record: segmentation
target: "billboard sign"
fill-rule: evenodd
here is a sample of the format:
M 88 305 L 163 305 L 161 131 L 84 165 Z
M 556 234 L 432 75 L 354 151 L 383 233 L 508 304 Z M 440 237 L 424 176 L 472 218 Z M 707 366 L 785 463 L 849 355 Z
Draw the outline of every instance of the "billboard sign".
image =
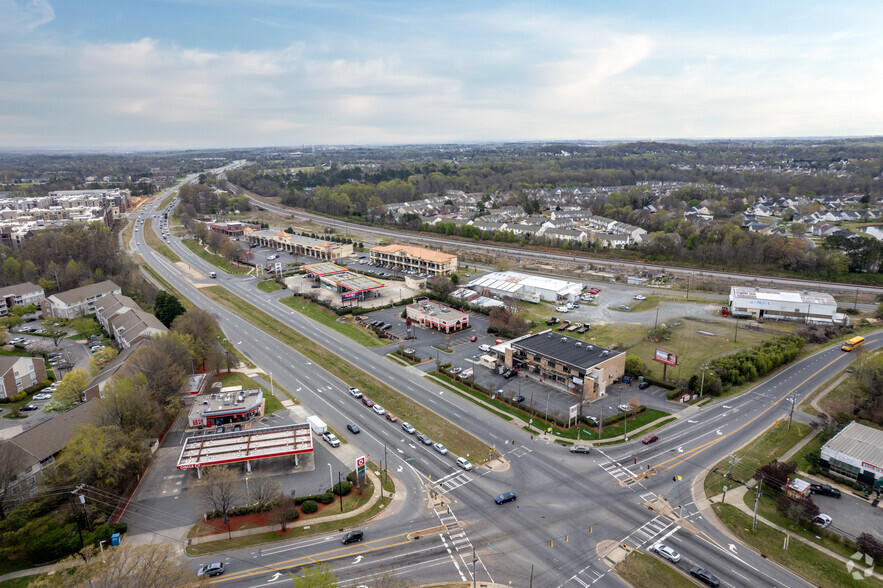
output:
M 579 405 L 580 404 L 576 404 L 569 407 L 569 419 L 575 419 L 578 417 Z
M 352 300 L 360 298 L 360 292 L 355 290 L 347 291 L 341 293 L 341 300 Z
M 677 365 L 677 355 L 658 348 L 656 348 L 655 351 L 654 361 L 657 361 L 665 364 L 674 366 Z

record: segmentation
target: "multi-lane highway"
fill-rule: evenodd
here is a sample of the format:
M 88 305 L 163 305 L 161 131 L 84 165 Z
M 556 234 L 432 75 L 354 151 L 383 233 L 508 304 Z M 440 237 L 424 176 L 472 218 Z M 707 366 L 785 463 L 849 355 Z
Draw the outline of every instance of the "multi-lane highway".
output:
M 810 586 L 806 581 L 742 546 L 730 548 L 731 539 L 706 520 L 691 492 L 691 480 L 785 415 L 790 405 L 783 399 L 791 392 L 799 398 L 853 358 L 833 348 L 794 364 L 744 395 L 700 409 L 659 432 L 660 441 L 645 447 L 639 440 L 574 456 L 564 448 L 530 436 L 515 425 L 506 423 L 426 381 L 420 372 L 377 358 L 376 354 L 278 303 L 274 296 L 258 291 L 253 278 L 227 275 L 199 258 L 171 235 L 169 245 L 186 262 L 175 265 L 148 247 L 142 233 L 135 233 L 130 246 L 179 292 L 216 316 L 232 343 L 339 432 L 347 422 L 358 422 L 365 432 L 348 440 L 371 456 L 383 456 L 385 447 L 401 495 L 378 520 L 365 526 L 366 542 L 343 547 L 336 534 L 227 553 L 232 562 L 220 581 L 242 585 L 286 583 L 285 570 L 328 558 L 339 578 L 354 583 L 380 573 L 417 582 L 472 580 L 474 568 L 477 580 L 526 585 L 532 576 L 535 586 L 618 585 L 595 550 L 601 540 L 614 540 L 634 548 L 646 548 L 663 537 L 684 555 L 679 569 L 688 570 L 687 561 L 709 568 L 728 586 Z M 199 292 L 199 286 L 221 285 L 313 340 L 497 449 L 506 464 L 466 472 L 455 467 L 453 457 L 438 455 L 349 397 L 347 384 Z M 681 515 L 646 508 L 646 503 L 661 495 L 682 508 Z M 505 491 L 516 491 L 518 500 L 504 505 L 494 504 L 493 497 Z M 656 473 L 645 479 L 631 481 L 649 465 Z M 443 506 L 429 498 L 428 488 L 445 500 Z M 881 344 L 877 335 L 868 338 L 870 348 Z M 217 271 L 218 280 L 208 279 L 210 271 Z M 676 473 L 683 481 L 671 481 Z

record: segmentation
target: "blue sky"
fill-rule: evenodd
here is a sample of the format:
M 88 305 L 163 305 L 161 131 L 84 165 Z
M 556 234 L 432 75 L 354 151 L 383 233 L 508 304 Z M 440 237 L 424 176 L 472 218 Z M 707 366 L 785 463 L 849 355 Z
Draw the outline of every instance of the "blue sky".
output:
M 144 148 L 231 147 L 314 144 L 374 144 L 491 141 L 883 135 L 883 2 L 740 2 L 736 7 L 710 2 L 333 2 L 282 0 L 57 0 L 0 0 L 0 147 L 121 147 Z

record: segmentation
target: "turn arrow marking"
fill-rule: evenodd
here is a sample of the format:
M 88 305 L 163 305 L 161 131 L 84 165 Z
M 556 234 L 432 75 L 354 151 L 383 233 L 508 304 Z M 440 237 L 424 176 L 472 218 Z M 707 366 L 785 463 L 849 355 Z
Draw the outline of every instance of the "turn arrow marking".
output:
M 277 581 L 281 576 L 281 573 L 277 572 L 268 580 L 268 583 Z
M 683 446 L 679 446 L 677 449 L 678 454 L 683 452 Z
M 735 544 L 730 543 L 729 546 L 729 548 L 735 555 L 737 552 Z
M 354 560 L 354 562 L 352 563 L 356 564 L 360 563 L 363 558 L 363 556 L 362 555 L 358 555 Z

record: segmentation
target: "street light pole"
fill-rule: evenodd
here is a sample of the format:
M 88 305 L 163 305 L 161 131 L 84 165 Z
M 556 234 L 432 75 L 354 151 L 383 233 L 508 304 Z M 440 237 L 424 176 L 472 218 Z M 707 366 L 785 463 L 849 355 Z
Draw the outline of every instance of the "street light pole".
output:
M 273 396 L 275 395 L 274 390 L 273 379 L 272 372 L 269 373 L 270 378 L 271 390 L 271 395 Z
M 330 477 L 331 487 L 333 490 L 333 472 L 332 465 L 329 463 L 328 462 Z

